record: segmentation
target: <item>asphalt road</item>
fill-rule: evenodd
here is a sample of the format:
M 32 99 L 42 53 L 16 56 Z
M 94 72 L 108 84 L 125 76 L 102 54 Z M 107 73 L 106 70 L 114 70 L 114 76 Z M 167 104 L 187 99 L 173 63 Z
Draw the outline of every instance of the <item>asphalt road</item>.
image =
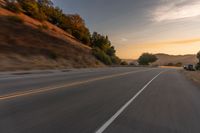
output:
M 127 68 L 122 68 L 85 69 L 69 71 L 25 72 L 12 74 L 8 73 L 0 73 L 0 133 L 96 133 L 158 133 L 200 133 L 200 88 L 187 79 L 175 69 L 149 68 Z

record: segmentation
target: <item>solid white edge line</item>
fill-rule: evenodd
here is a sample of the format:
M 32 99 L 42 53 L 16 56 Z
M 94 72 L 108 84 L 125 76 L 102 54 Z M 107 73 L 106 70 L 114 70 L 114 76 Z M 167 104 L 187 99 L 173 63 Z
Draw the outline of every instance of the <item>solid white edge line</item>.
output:
M 163 71 L 161 72 L 152 79 L 138 92 L 124 105 L 107 121 L 94 133 L 103 133 L 109 126 L 110 125 L 111 125 L 114 120 L 129 106 L 141 93 L 146 89 L 144 88 L 147 88 L 152 82 L 153 81 L 161 74 L 166 71 Z

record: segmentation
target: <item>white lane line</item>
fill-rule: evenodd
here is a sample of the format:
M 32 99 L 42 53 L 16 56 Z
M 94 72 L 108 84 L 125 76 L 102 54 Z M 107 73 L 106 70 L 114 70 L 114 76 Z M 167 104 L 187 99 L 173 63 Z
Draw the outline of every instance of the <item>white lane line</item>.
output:
M 146 88 L 153 82 L 151 81 L 154 81 L 158 76 L 164 72 L 166 71 L 163 71 L 161 72 L 152 79 L 138 92 L 124 105 L 107 121 L 94 133 L 103 133 L 112 123 L 128 106 L 142 93 L 145 89 Z
M 127 72 L 116 74 L 105 76 L 95 78 L 82 81 L 79 81 L 66 84 L 62 85 L 55 86 L 53 87 L 49 87 L 41 88 L 33 90 L 19 92 L 9 93 L 11 94 L 0 95 L 0 100 L 4 100 L 13 98 L 25 96 L 34 94 L 47 92 L 49 91 L 56 90 L 61 88 L 65 88 L 74 86 L 88 83 L 101 80 L 108 79 L 115 77 L 123 76 L 125 75 L 141 72 L 151 71 L 155 69 L 147 69 L 149 70 L 145 70 L 133 71 Z

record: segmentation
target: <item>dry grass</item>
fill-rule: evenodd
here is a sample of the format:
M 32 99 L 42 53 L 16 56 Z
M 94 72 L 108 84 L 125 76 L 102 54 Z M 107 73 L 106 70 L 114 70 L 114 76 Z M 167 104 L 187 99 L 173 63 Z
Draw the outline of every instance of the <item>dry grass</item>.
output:
M 171 63 L 175 64 L 181 62 L 183 64 L 196 64 L 198 61 L 196 57 L 196 55 L 172 55 L 162 54 L 158 54 L 156 55 L 158 59 L 154 64 L 162 66 L 163 65 L 167 65 L 165 64 Z
M 158 59 L 154 64 L 153 62 L 153 66 L 164 66 L 168 64 L 169 63 L 171 63 L 176 64 L 180 62 L 184 65 L 185 64 L 196 64 L 198 62 L 198 58 L 197 60 L 196 55 L 174 55 L 160 54 L 156 54 L 156 55 Z M 128 59 L 123 60 L 129 63 L 133 62 L 134 63 L 138 62 L 136 61 L 138 60 Z
M 65 68 L 72 68 L 95 67 L 104 66 L 93 56 L 90 48 L 80 43 L 67 33 L 62 33 L 63 31 L 57 27 L 50 24 L 46 22 L 44 23 L 39 22 L 22 14 L 18 15 L 10 12 L 4 9 L 0 9 L 0 61 L 0 70 L 3 71 L 7 70 L 42 69 Z M 15 15 L 16 15 L 22 19 L 24 23 L 20 23 L 8 18 Z M 38 25 L 45 25 L 49 28 L 38 28 Z
M 199 84 L 200 86 L 200 71 L 189 71 L 181 70 L 181 74 L 182 72 L 186 77 L 195 82 Z

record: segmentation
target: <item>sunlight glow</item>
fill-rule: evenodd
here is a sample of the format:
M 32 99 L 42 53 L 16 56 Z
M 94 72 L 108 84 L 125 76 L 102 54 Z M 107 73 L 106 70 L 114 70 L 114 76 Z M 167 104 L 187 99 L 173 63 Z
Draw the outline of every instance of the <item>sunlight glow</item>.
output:
M 179 40 L 165 41 L 148 43 L 144 44 L 125 45 L 124 44 L 123 48 L 118 49 L 118 50 L 117 54 L 124 59 L 136 59 L 142 54 L 140 53 L 146 52 L 155 53 L 153 54 L 160 53 L 165 53 L 174 55 L 195 54 L 200 50 L 200 38 L 193 38 L 195 39 Z M 132 55 L 129 54 L 132 53 Z

